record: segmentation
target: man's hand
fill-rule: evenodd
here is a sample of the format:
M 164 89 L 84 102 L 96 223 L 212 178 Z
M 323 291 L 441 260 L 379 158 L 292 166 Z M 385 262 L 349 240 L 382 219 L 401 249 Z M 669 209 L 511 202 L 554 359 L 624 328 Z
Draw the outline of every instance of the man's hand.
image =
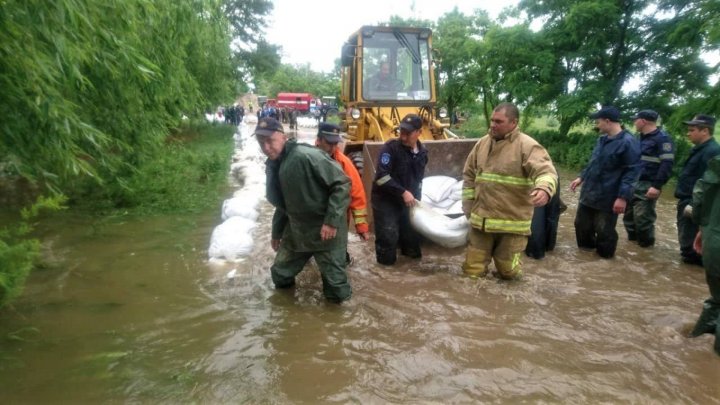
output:
M 580 186 L 582 183 L 582 179 L 579 177 L 578 177 L 570 183 L 569 189 L 573 192 L 575 192 L 578 186 Z
M 613 208 L 613 212 L 616 214 L 621 214 L 625 212 L 626 206 L 627 204 L 624 198 L 617 198 L 614 203 Z
M 530 193 L 531 201 L 534 207 L 540 207 L 546 205 L 550 198 L 549 194 L 545 191 L 541 189 L 535 189 Z
M 658 199 L 662 191 L 653 187 L 650 187 L 646 193 L 645 197 L 646 196 L 649 199 L 654 200 Z
M 694 240 L 693 244 L 693 248 L 698 254 L 702 255 L 702 232 L 698 231 Z
M 365 241 L 368 241 L 370 238 L 369 232 L 361 232 L 357 234 Z
M 321 240 L 324 240 L 322 241 L 333 239 L 336 235 L 337 230 L 336 228 L 329 225 L 323 224 L 320 231 Z
M 403 200 L 405 204 L 407 207 L 411 207 L 416 205 L 416 201 L 412 193 L 406 190 L 402 195 Z
M 277 252 L 280 246 L 281 240 L 282 239 L 271 239 L 271 247 L 273 250 L 273 251 Z

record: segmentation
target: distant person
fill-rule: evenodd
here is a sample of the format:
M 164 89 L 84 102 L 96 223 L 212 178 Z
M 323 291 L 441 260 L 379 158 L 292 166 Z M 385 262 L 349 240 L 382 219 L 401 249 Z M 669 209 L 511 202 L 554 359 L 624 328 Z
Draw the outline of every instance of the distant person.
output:
M 636 241 L 640 247 L 652 247 L 655 242 L 656 203 L 661 193 L 662 188 L 671 177 L 674 158 L 674 147 L 671 137 L 656 124 L 659 117 L 658 113 L 652 110 L 642 110 L 632 117 L 635 128 L 638 132 L 640 137 L 641 156 L 640 160 L 641 168 L 639 180 L 634 186 L 634 195 L 624 214 L 623 222 L 630 241 Z
M 694 188 L 692 204 L 694 221 L 700 226 L 700 230 L 697 234 L 693 244 L 697 253 L 702 255 L 706 278 L 710 293 L 710 296 L 704 303 L 702 312 L 691 333 L 692 338 L 706 333 L 715 334 L 714 350 L 720 356 L 720 156 L 716 156 L 707 163 L 708 167 L 702 178 L 698 180 Z
M 504 279 L 516 279 L 522 276 L 521 256 L 526 247 L 530 233 L 534 207 L 541 207 L 547 204 L 557 191 L 557 172 L 547 151 L 534 139 L 520 131 L 518 127 L 520 116 L 518 108 L 513 103 L 501 103 L 493 110 L 489 132 L 476 143 L 465 162 L 463 173 L 462 203 L 464 212 L 471 225 L 463 270 L 468 277 L 475 278 L 488 274 L 490 262 L 494 263 L 500 277 Z
M 606 106 L 589 116 L 595 120 L 596 129 L 601 133 L 588 163 L 579 176 L 570 183 L 570 190 L 574 191 L 582 185 L 575 221 L 576 240 L 579 248 L 585 250 L 596 250 L 599 256 L 606 258 L 614 257 L 618 239 L 616 228 L 618 215 L 624 213 L 633 195 L 633 187 L 640 174 L 640 144 L 632 134 L 621 127 L 620 113 L 618 109 L 612 106 Z
M 683 122 L 688 126 L 687 134 L 690 141 L 694 144 L 679 176 L 674 196 L 678 199 L 677 210 L 677 225 L 682 261 L 687 264 L 703 266 L 702 255 L 696 252 L 693 247 L 693 242 L 698 230 L 698 226 L 692 220 L 690 213 L 692 209 L 692 192 L 696 182 L 703 174 L 707 168 L 707 161 L 720 154 L 720 147 L 713 137 L 714 129 L 716 121 L 714 117 L 707 115 L 699 114 L 689 121 Z
M 365 241 L 370 240 L 369 227 L 367 219 L 367 201 L 363 183 L 359 173 L 357 169 L 349 158 L 340 150 L 338 146 L 341 140 L 340 133 L 340 127 L 336 125 L 328 123 L 320 123 L 315 145 L 319 148 L 329 154 L 341 167 L 351 182 L 349 212 L 353 218 L 357 234 Z M 348 252 L 346 257 L 348 265 L 352 261 Z
M 295 285 L 295 276 L 301 272 L 309 259 L 313 256 L 322 276 L 324 296 L 330 301 L 339 302 L 349 299 L 352 293 L 346 272 L 347 228 L 347 213 L 350 197 L 350 182 L 338 164 L 322 151 L 312 146 L 286 139 L 282 125 L 276 120 L 268 117 L 259 120 L 254 133 L 263 152 L 268 158 L 266 164 L 267 186 L 267 199 L 275 208 L 272 223 L 271 246 L 277 253 L 271 269 L 272 280 L 277 289 L 290 288 Z
M 422 196 L 422 182 L 426 165 L 428 161 L 427 150 L 419 140 L 423 125 L 421 117 L 415 114 L 408 114 L 401 120 L 399 137 L 387 141 L 380 151 L 372 188 L 371 199 L 375 229 L 375 247 L 377 263 L 391 265 L 396 263 L 398 244 L 402 255 L 416 259 L 421 258 L 420 235 L 411 227 L 409 211 Z

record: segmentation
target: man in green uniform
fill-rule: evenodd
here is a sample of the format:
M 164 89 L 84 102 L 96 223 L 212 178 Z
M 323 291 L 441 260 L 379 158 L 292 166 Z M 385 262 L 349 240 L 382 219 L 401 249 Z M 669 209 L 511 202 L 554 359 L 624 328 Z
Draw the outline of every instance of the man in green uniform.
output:
M 314 257 L 322 277 L 324 295 L 329 301 L 339 302 L 349 299 L 352 292 L 346 273 L 347 213 L 350 197 L 350 181 L 338 164 L 322 151 L 310 145 L 300 144 L 293 139 L 288 140 L 280 123 L 274 118 L 267 117 L 259 120 L 254 133 L 263 152 L 268 158 L 266 165 L 267 187 L 266 191 L 267 199 L 275 208 L 272 224 L 271 246 L 277 253 L 271 269 L 272 280 L 276 288 L 289 288 L 295 286 L 295 276 L 301 272 L 309 259 Z
M 720 355 L 720 156 L 716 156 L 708 162 L 708 167 L 703 177 L 697 181 L 693 193 L 693 220 L 701 226 L 694 242 L 694 248 L 698 253 L 703 255 L 703 264 L 710 293 L 710 297 L 704 303 L 703 310 L 691 334 L 694 337 L 707 333 L 715 334 L 714 351 Z

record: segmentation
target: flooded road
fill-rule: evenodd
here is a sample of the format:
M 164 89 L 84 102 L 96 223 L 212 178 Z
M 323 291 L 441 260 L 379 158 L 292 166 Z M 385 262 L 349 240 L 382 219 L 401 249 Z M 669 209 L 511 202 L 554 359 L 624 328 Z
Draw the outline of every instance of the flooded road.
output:
M 599 402 L 682 403 L 720 403 L 720 358 L 712 353 L 712 335 L 691 339 L 684 337 L 699 313 L 707 292 L 702 269 L 680 263 L 675 225 L 674 199 L 667 189 L 658 206 L 657 245 L 649 250 L 627 242 L 619 220 L 620 240 L 616 259 L 604 260 L 575 248 L 573 221 L 578 197 L 566 190 L 571 174 L 563 173 L 562 197 L 570 207 L 561 217 L 557 248 L 541 261 L 525 258 L 525 279 L 515 283 L 491 278 L 472 280 L 461 277 L 462 249 L 449 250 L 426 243 L 421 262 L 400 257 L 395 267 L 376 265 L 372 243 L 352 237 L 349 249 L 356 261 L 348 271 L 354 292 L 352 300 L 339 306 L 323 300 L 319 273 L 313 263 L 300 276 L 294 291 L 274 291 L 268 270 L 274 255 L 269 246 L 271 207 L 263 201 L 252 256 L 238 264 L 208 265 L 207 248 L 213 227 L 220 223 L 220 210 L 193 217 L 91 219 L 65 216 L 41 230 L 48 266 L 31 274 L 25 293 L 11 309 L 0 311 L 0 399 L 5 403 L 169 402 L 226 403 L 403 403 L 532 402 L 595 403 Z M 312 139 L 311 132 L 300 132 L 298 139 Z M 235 268 L 236 278 L 225 277 Z

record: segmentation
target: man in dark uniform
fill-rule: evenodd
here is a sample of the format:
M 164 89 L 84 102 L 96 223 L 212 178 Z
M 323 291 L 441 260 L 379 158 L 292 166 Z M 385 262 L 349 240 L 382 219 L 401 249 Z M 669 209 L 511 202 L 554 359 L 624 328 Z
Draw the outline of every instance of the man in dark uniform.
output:
M 376 237 L 375 241 L 376 259 L 379 264 L 391 265 L 396 262 L 398 242 L 403 255 L 413 258 L 421 258 L 420 237 L 410 225 L 409 208 L 415 205 L 417 200 L 421 200 L 421 190 L 425 167 L 428 161 L 426 148 L 419 142 L 422 126 L 422 118 L 414 114 L 408 114 L 400 121 L 400 138 L 388 140 L 380 151 L 371 197 Z
M 267 199 L 275 208 L 272 223 L 271 246 L 277 253 L 270 271 L 275 288 L 289 288 L 295 286 L 295 276 L 302 271 L 309 258 L 314 257 L 322 277 L 324 295 L 329 301 L 339 302 L 349 299 L 352 292 L 346 273 L 347 213 L 350 197 L 350 181 L 337 163 L 321 150 L 285 137 L 282 125 L 275 119 L 267 117 L 259 120 L 254 133 L 263 152 L 269 158 L 266 163 L 267 189 Z
M 579 176 L 570 185 L 570 190 L 574 192 L 578 186 L 582 185 L 575 221 L 576 240 L 579 248 L 585 250 L 596 250 L 599 256 L 606 258 L 614 258 L 619 234 L 615 231 L 618 215 L 624 212 L 633 195 L 633 186 L 640 174 L 640 144 L 628 131 L 622 129 L 619 110 L 612 106 L 606 106 L 589 116 L 596 121 L 596 127 L 601 134 L 592 153 L 590 160 Z
M 662 188 L 671 177 L 674 158 L 674 147 L 670 136 L 655 124 L 659 117 L 658 113 L 652 110 L 642 110 L 632 117 L 636 130 L 640 133 L 641 155 L 641 172 L 639 180 L 635 185 L 633 197 L 624 214 L 623 221 L 629 240 L 636 241 L 640 247 L 650 247 L 654 245 L 655 241 L 656 202 L 660 196 Z
M 678 236 L 683 263 L 702 266 L 702 256 L 693 249 L 693 242 L 699 228 L 692 220 L 692 192 L 696 182 L 703 174 L 707 167 L 707 161 L 720 154 L 720 147 L 713 137 L 715 122 L 715 118 L 708 115 L 699 114 L 689 121 L 684 122 L 688 127 L 687 137 L 694 145 L 678 179 L 675 196 L 679 200 L 677 206 L 677 220 Z
M 716 156 L 707 163 L 708 168 L 702 178 L 698 180 L 694 189 L 692 202 L 693 210 L 693 219 L 701 228 L 694 241 L 694 247 L 697 252 L 704 255 L 704 264 L 706 279 L 709 288 L 710 296 L 704 303 L 702 312 L 691 334 L 692 338 L 707 333 L 715 334 L 714 350 L 720 356 L 720 156 Z

